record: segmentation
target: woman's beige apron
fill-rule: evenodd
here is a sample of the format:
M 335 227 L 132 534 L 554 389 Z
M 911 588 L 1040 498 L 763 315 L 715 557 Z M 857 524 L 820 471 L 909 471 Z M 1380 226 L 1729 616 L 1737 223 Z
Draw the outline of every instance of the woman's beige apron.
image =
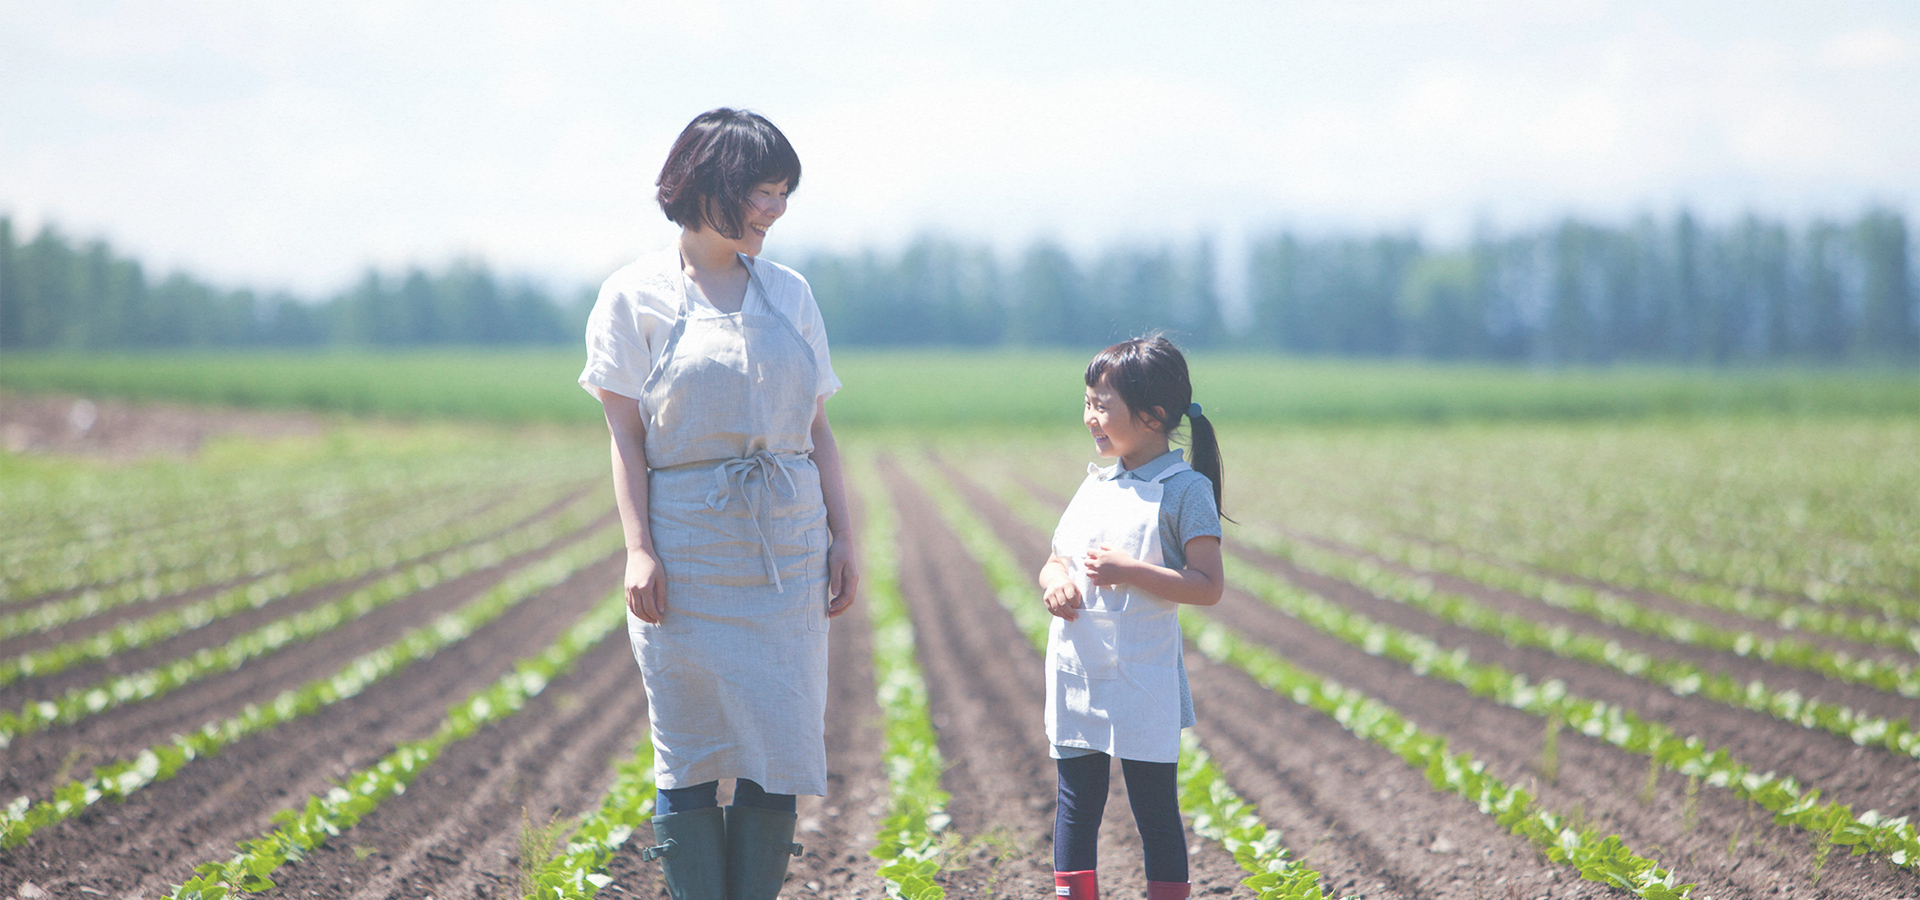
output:
M 738 314 L 692 308 L 683 274 L 678 319 L 643 389 L 651 534 L 665 577 L 667 611 L 658 626 L 628 614 L 630 640 L 644 677 L 655 749 L 657 787 L 671 789 L 723 778 L 750 778 L 773 793 L 824 795 L 826 787 L 824 736 L 828 646 L 826 549 L 829 541 L 819 474 L 810 456 L 818 367 L 813 352 L 790 321 L 771 306 L 750 257 L 742 257 L 750 272 L 749 289 Z
M 1092 585 L 1082 562 L 1089 550 L 1106 544 L 1152 565 L 1162 565 L 1164 558 L 1159 538 L 1159 508 L 1166 478 L 1191 469 L 1184 463 L 1174 463 L 1152 480 L 1118 479 L 1114 468 L 1089 467 L 1089 475 L 1073 497 L 1056 530 L 1051 552 L 1065 560 L 1084 601 L 1075 621 L 1055 618 L 1050 626 L 1045 717 L 1048 738 L 1054 745 L 1100 751 L 1120 758 L 1154 762 L 1177 762 L 1181 721 L 1179 659 L 1181 637 L 1176 604 L 1136 588 Z

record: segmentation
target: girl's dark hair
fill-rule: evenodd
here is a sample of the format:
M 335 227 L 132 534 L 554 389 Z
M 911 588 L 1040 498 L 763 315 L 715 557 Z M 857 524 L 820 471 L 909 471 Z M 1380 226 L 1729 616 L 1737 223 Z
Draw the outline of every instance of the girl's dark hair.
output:
M 1217 509 L 1222 505 L 1223 465 L 1214 428 L 1204 415 L 1188 416 L 1193 394 L 1187 364 L 1178 346 L 1156 333 L 1117 343 L 1100 352 L 1088 364 L 1085 375 L 1086 387 L 1097 387 L 1103 379 L 1119 395 L 1134 416 L 1145 420 L 1171 439 L 1184 416 L 1191 420 L 1192 467 L 1210 480 Z
M 786 181 L 789 194 L 798 188 L 802 169 L 796 153 L 784 135 L 762 115 L 747 111 L 719 108 L 698 115 L 676 139 L 657 181 L 657 201 L 669 219 L 685 228 L 698 230 L 708 226 L 732 241 L 740 238 L 744 231 L 744 210 L 753 189 L 762 183 Z

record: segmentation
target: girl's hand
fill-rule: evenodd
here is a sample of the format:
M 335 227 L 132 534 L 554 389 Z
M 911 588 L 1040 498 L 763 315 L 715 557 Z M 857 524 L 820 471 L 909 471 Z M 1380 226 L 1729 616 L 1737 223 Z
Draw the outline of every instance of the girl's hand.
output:
M 827 551 L 827 565 L 829 577 L 829 601 L 827 611 L 829 617 L 837 617 L 851 607 L 856 597 L 859 580 L 856 561 L 857 554 L 847 541 L 836 537 L 831 542 Z
M 1050 614 L 1068 621 L 1077 619 L 1077 610 L 1084 605 L 1079 589 L 1070 578 L 1061 578 L 1054 584 L 1047 587 L 1042 595 Z
M 628 550 L 624 587 L 628 610 L 644 621 L 658 625 L 662 620 L 667 609 L 664 578 L 657 560 L 649 550 Z
M 1138 562 L 1123 551 L 1116 550 L 1110 545 L 1103 544 L 1098 548 L 1088 552 L 1082 563 L 1092 583 L 1099 586 L 1114 586 L 1126 583 L 1131 569 Z

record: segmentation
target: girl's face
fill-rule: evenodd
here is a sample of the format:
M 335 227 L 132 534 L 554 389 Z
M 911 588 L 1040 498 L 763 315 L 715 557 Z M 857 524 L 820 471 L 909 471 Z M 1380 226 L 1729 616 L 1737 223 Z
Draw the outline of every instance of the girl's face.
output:
M 1166 437 L 1150 424 L 1150 418 L 1135 415 L 1118 393 L 1102 378 L 1097 385 L 1086 389 L 1083 420 L 1093 437 L 1098 455 L 1104 458 L 1118 458 L 1130 469 L 1134 469 L 1167 451 Z

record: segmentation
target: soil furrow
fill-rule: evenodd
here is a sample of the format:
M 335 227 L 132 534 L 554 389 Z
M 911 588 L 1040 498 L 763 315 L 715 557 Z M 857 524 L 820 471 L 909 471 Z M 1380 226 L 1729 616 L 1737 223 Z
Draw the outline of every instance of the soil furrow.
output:
M 899 508 L 901 590 L 913 616 L 920 661 L 928 684 L 929 702 L 943 753 L 950 766 L 942 782 L 953 798 L 954 827 L 973 842 L 968 854 L 969 866 L 943 874 L 943 881 L 956 896 L 995 896 L 1006 891 L 1042 896 L 1051 885 L 1052 858 L 1051 835 L 1056 779 L 1043 728 L 1044 674 L 1043 661 L 998 602 L 983 573 L 925 495 L 897 466 L 886 460 L 881 471 Z M 1138 837 L 1117 765 L 1100 835 L 1101 881 L 1114 896 L 1129 895 L 1144 888 L 1145 876 Z M 1192 880 L 1196 896 L 1219 890 L 1236 891 L 1243 872 L 1221 848 L 1188 833 Z
M 319 586 L 208 623 L 145 647 L 126 650 L 104 660 L 83 663 L 43 677 L 26 678 L 0 689 L 0 708 L 17 709 L 27 702 L 60 695 L 71 688 L 89 686 L 113 675 L 138 671 L 189 655 L 201 649 L 220 646 L 232 638 L 273 621 L 331 601 L 365 585 L 420 564 L 435 562 L 445 555 L 491 539 L 507 531 L 554 515 L 578 494 L 552 504 L 533 516 L 494 534 L 411 561 L 360 576 Z M 23 652 L 57 643 L 46 635 L 37 635 L 39 642 L 20 647 L 16 652 Z M 512 558 L 517 563 L 527 558 L 524 553 Z M 141 618 L 158 610 L 141 610 Z
M 177 777 L 140 791 L 123 804 L 94 809 L 34 836 L 28 843 L 3 855 L 8 867 L 0 871 L 0 891 L 12 891 L 27 877 L 61 897 L 85 887 L 121 895 L 153 896 L 185 878 L 194 864 L 232 854 L 235 843 L 266 831 L 276 810 L 328 788 L 332 781 L 378 759 L 399 742 L 424 737 L 440 724 L 448 705 L 489 684 L 516 661 L 543 648 L 605 594 L 607 585 L 617 578 L 621 556 L 614 554 L 511 610 L 473 635 L 333 706 L 227 748 L 221 755 L 189 764 Z
M 575 669 L 553 682 L 521 711 L 452 746 L 400 796 L 388 800 L 374 814 L 276 877 L 287 896 L 336 895 L 354 900 L 435 897 L 505 897 L 514 895 L 523 826 L 543 827 L 556 819 L 573 819 L 594 809 L 611 780 L 614 765 L 630 756 L 635 742 L 646 738 L 645 692 L 629 670 L 624 631 L 619 631 L 582 656 Z
M 446 581 L 382 608 L 309 641 L 297 643 L 230 671 L 218 673 L 157 698 L 113 709 L 41 733 L 22 736 L 4 751 L 5 771 L 0 777 L 0 794 L 44 793 L 62 769 L 82 773 L 100 761 L 128 756 L 183 729 L 183 725 L 225 718 L 251 703 L 266 702 L 283 691 L 332 674 L 345 661 L 391 642 L 398 636 L 464 604 L 515 572 L 550 555 L 554 544 L 510 558 L 501 565 Z M 611 513 L 575 536 L 607 524 Z

